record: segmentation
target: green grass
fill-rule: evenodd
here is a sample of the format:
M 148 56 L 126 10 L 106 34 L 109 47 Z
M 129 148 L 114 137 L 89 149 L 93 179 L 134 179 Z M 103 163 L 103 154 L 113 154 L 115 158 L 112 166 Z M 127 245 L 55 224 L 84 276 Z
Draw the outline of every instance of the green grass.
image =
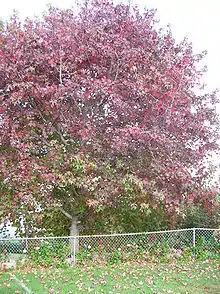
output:
M 108 266 L 87 266 L 64 269 L 27 269 L 5 272 L 0 272 L 0 294 L 10 294 L 14 293 L 18 294 L 27 293 L 14 279 L 14 275 L 27 286 L 32 292 L 41 294 L 52 293 L 56 294 L 61 293 L 127 293 L 159 293 L 191 293 L 195 294 L 210 293 L 220 293 L 220 268 L 219 261 L 213 261 L 199 262 L 164 264 L 160 263 L 156 264 L 150 263 L 130 263 L 124 264 L 120 263 L 116 265 Z

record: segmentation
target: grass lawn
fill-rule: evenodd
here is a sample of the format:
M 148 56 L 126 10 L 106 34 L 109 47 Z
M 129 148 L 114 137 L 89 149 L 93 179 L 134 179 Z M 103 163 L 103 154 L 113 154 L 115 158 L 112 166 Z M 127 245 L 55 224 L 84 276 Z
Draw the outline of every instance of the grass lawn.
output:
M 37 293 L 41 294 L 52 293 L 56 294 L 63 293 L 133 293 L 159 293 L 191 293 L 195 294 L 212 293 L 220 293 L 220 266 L 219 261 L 212 261 L 200 262 L 197 261 L 188 263 L 163 264 L 161 263 L 156 264 L 150 263 L 137 263 L 117 264 L 110 266 L 87 266 L 64 269 L 31 269 L 27 268 L 22 270 L 17 270 L 5 272 L 0 272 L 0 294 L 6 294 Z

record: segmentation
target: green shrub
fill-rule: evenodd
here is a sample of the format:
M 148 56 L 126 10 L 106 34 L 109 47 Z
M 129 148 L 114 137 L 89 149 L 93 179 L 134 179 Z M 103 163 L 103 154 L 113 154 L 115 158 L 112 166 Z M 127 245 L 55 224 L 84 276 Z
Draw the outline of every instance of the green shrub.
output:
M 188 207 L 187 207 L 184 213 L 185 216 L 180 225 L 183 228 L 213 228 L 218 227 L 219 223 L 219 218 L 217 214 L 214 214 L 210 216 L 208 212 L 204 210 L 204 208 L 200 206 L 190 206 Z
M 31 260 L 35 265 L 47 267 L 63 267 L 67 265 L 67 256 L 68 258 L 70 252 L 70 248 L 69 246 L 64 244 L 65 245 L 60 246 L 60 244 L 55 244 L 45 241 L 38 247 L 33 248 L 30 252 L 30 258 Z

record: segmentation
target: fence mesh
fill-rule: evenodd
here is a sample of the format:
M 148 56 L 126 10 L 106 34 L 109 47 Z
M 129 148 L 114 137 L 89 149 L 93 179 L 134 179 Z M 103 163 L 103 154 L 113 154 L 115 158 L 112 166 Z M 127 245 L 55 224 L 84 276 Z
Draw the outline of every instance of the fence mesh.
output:
M 91 260 L 93 261 L 99 258 L 107 260 L 118 255 L 123 259 L 134 257 L 137 257 L 139 252 L 156 252 L 165 246 L 170 249 L 175 250 L 181 250 L 185 248 L 196 247 L 201 246 L 199 247 L 210 252 L 220 253 L 220 230 L 196 228 L 194 229 L 190 229 L 155 232 L 148 232 L 133 234 L 94 235 L 88 236 L 58 237 L 25 238 L 7 239 L 0 239 L 0 247 L 1 261 L 6 256 L 16 256 L 19 258 L 22 256 L 26 258 L 42 258 L 42 261 L 51 255 L 55 259 L 60 258 L 62 261 L 68 259 L 74 262 L 76 261 L 83 262 Z

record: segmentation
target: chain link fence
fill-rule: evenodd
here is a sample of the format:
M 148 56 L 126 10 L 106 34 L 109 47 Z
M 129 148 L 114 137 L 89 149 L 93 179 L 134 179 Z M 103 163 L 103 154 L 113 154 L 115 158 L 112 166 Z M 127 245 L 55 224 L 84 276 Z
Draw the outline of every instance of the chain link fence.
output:
M 66 261 L 70 263 L 102 260 L 107 262 L 113 258 L 119 258 L 123 260 L 140 257 L 140 253 L 153 252 L 157 254 L 161 249 L 165 247 L 178 253 L 178 250 L 182 250 L 186 248 L 199 247 L 211 253 L 220 254 L 220 229 L 192 228 L 194 229 L 187 229 L 167 231 L 161 231 L 125 234 L 97 235 L 61 237 L 20 238 L 12 239 L 0 239 L 0 246 L 1 262 L 6 256 L 15 260 L 28 259 L 45 261 L 49 257 L 55 260 Z

